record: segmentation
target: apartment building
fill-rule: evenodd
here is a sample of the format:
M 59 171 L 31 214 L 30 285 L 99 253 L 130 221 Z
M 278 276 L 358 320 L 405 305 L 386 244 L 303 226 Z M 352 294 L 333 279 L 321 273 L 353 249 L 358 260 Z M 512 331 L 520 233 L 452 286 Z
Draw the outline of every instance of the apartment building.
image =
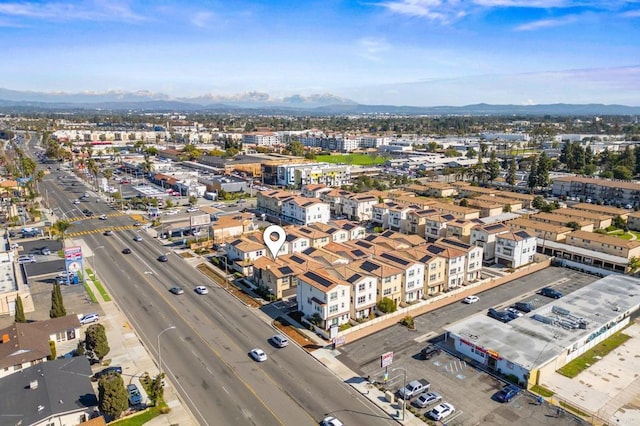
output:
M 361 239 L 366 236 L 366 228 L 358 223 L 345 220 L 335 220 L 328 223 L 335 227 L 339 228 L 348 232 L 349 236 L 348 240 Z
M 464 266 L 464 283 L 467 284 L 480 278 L 483 259 L 482 257 L 483 249 L 470 244 L 464 243 L 456 239 L 450 238 L 444 238 L 435 242 L 439 245 L 460 250 L 465 253 Z
M 501 196 L 505 193 L 499 192 L 493 196 L 486 195 L 481 195 L 473 198 L 473 200 L 484 201 L 501 205 L 503 210 L 513 211 L 517 211 L 523 209 L 525 204 L 522 200 Z M 496 213 L 499 214 L 500 212 Z
M 387 228 L 396 231 L 400 231 L 403 225 L 407 220 L 409 212 L 415 210 L 415 208 L 399 204 L 394 206 L 389 207 L 388 212 L 388 219 Z
M 594 212 L 582 210 L 578 210 L 571 208 L 564 208 L 553 211 L 557 214 L 561 214 L 565 216 L 572 217 L 574 221 L 582 221 L 587 220 L 592 221 L 596 229 L 603 229 L 612 225 L 613 219 L 610 215 Z
M 339 187 L 343 185 L 347 185 L 351 183 L 351 166 L 347 165 L 339 165 L 327 163 L 308 163 L 304 164 L 282 164 L 277 167 L 277 184 L 288 187 L 301 188 L 306 185 L 315 184 L 322 184 L 331 187 Z
M 435 203 L 431 205 L 431 208 L 438 210 L 439 214 L 446 215 L 448 214 L 460 219 L 469 220 L 476 219 L 480 218 L 480 210 L 472 208 L 466 207 L 461 206 L 450 203 Z
M 259 258 L 266 255 L 267 251 L 260 234 L 258 233 L 248 236 L 244 236 L 227 243 L 226 247 L 227 257 L 231 263 L 230 264 L 230 268 L 240 272 L 249 277 L 253 275 L 253 263 Z
M 404 257 L 420 262 L 424 265 L 424 295 L 431 296 L 441 293 L 447 288 L 446 283 L 447 285 L 446 259 L 436 255 L 426 252 L 423 248 L 411 248 L 406 250 L 401 253 Z
M 576 176 L 554 178 L 552 189 L 553 195 L 560 196 L 579 197 L 585 199 L 590 199 L 594 202 L 602 201 L 602 202 L 619 204 L 623 206 L 628 204 L 632 206 L 640 205 L 640 183 L 632 181 L 614 180 Z
M 331 241 L 339 243 L 345 242 L 350 240 L 350 234 L 348 231 L 330 224 L 325 224 L 317 222 L 309 225 L 309 228 L 317 229 L 327 234 L 331 237 Z
M 565 226 L 570 223 L 575 224 L 577 229 L 589 232 L 593 232 L 595 228 L 594 222 L 592 220 L 582 219 L 578 217 L 565 215 L 561 214 L 562 210 L 561 208 L 550 213 L 541 212 L 528 217 L 532 220 L 557 226 Z
M 455 238 L 465 243 L 469 243 L 472 228 L 478 224 L 478 220 L 470 220 L 457 219 L 447 222 L 445 229 L 445 238 Z
M 280 135 L 274 132 L 252 132 L 250 133 L 246 133 L 242 135 L 242 143 L 247 145 L 264 146 L 271 146 L 278 145 L 282 143 Z
M 465 275 L 466 253 L 462 250 L 440 245 L 436 243 L 431 243 L 426 245 L 426 253 L 443 259 L 445 264 L 445 278 L 444 291 L 456 288 L 465 284 Z
M 403 284 L 402 279 L 404 271 L 390 264 L 373 259 L 365 259 L 354 262 L 349 266 L 354 270 L 363 274 L 369 274 L 375 276 L 377 281 L 376 293 L 378 301 L 385 297 L 392 300 L 399 305 L 402 300 L 402 296 Z
M 333 276 L 322 270 L 307 271 L 298 276 L 297 295 L 297 303 L 298 309 L 304 316 L 307 320 L 323 330 L 329 330 L 331 326 L 338 326 L 348 323 L 351 309 L 350 303 L 351 291 L 351 286 L 348 282 Z
M 640 231 L 640 212 L 633 212 L 628 214 L 627 219 L 627 225 L 630 230 L 639 231 Z
M 424 294 L 424 274 L 425 266 L 422 262 L 417 262 L 394 252 L 385 252 L 376 257 L 376 259 L 395 267 L 403 271 L 402 282 L 402 301 L 406 303 L 414 302 L 422 298 Z
M 567 245 L 573 246 L 621 257 L 629 259 L 640 256 L 640 241 L 630 241 L 607 235 L 582 231 L 574 231 L 567 235 L 565 241 Z
M 424 195 L 432 197 L 441 198 L 453 197 L 457 195 L 457 189 L 452 185 L 448 183 L 440 182 L 428 182 L 424 184 L 425 189 L 421 195 Z
M 274 191 L 261 191 L 257 193 L 257 209 L 271 216 L 280 217 L 282 213 L 282 208 L 283 202 L 295 196 L 292 192 L 276 190 Z
M 297 280 L 297 276 L 308 270 L 316 270 L 321 269 L 325 266 L 302 254 L 298 253 L 284 255 L 278 256 L 275 260 L 268 256 L 264 256 L 257 259 L 253 265 L 253 281 L 259 286 L 267 289 L 276 299 L 280 299 L 290 297 L 296 294 Z
M 326 223 L 330 220 L 330 212 L 329 205 L 317 199 L 299 197 L 290 197 L 282 202 L 282 219 L 290 223 L 301 225 L 307 225 L 315 222 Z
M 323 184 L 310 184 L 302 186 L 301 194 L 303 197 L 314 198 L 320 198 L 323 193 L 331 191 L 331 188 Z
M 413 210 L 407 213 L 407 220 L 403 224 L 401 228 L 400 232 L 406 234 L 411 234 L 415 235 L 426 236 L 426 228 L 429 217 L 433 216 L 438 214 L 437 210 L 433 209 L 420 209 L 418 210 Z
M 313 228 L 307 227 L 291 226 L 293 227 L 287 227 L 287 233 L 291 233 L 296 234 L 309 239 L 311 247 L 317 248 L 321 248 L 330 243 L 331 241 L 331 236 L 324 232 Z
M 496 246 L 496 237 L 499 235 L 510 231 L 510 227 L 501 223 L 493 223 L 495 224 L 477 225 L 472 228 L 469 244 L 483 248 L 483 261 L 493 263 L 495 258 Z
M 525 231 L 518 231 L 514 232 L 510 231 L 496 235 L 496 242 L 495 259 L 496 263 L 515 269 L 533 262 L 537 247 L 537 238 Z
M 611 216 L 613 218 L 620 216 L 621 218 L 626 220 L 628 218 L 629 214 L 633 213 L 633 210 L 604 205 L 593 204 L 589 203 L 578 203 L 571 205 L 571 209 L 585 211 L 607 215 Z
M 543 241 L 564 241 L 567 235 L 573 231 L 573 229 L 565 226 L 560 226 L 546 223 L 524 218 L 518 218 L 508 222 L 507 225 L 513 230 L 524 230 L 542 240 Z
M 372 220 L 373 214 L 373 206 L 379 203 L 379 199 L 373 195 L 366 193 L 361 194 L 352 194 L 342 197 L 341 203 L 342 207 L 341 214 L 346 216 L 348 219 L 356 221 L 368 221 Z
M 374 313 L 377 301 L 377 278 L 369 274 L 362 274 L 362 270 L 354 270 L 350 265 L 333 268 L 327 272 L 332 275 L 339 278 L 351 285 L 350 302 L 350 318 L 356 320 L 366 319 Z
M 454 221 L 456 217 L 450 214 L 443 214 L 445 215 L 435 214 L 437 215 L 432 215 L 426 218 L 425 223 L 425 231 L 424 235 L 427 240 L 431 242 L 438 240 L 438 239 L 446 237 L 446 231 L 447 223 Z
M 483 218 L 497 215 L 505 211 L 505 205 L 492 201 L 487 201 L 482 199 L 476 198 L 468 198 L 467 201 L 469 208 L 473 208 L 479 210 L 479 217 Z

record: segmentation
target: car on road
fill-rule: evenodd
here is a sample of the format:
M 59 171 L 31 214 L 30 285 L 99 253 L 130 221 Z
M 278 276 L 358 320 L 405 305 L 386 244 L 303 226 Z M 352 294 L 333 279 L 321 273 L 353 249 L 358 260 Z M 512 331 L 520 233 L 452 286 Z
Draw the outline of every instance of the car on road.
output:
M 321 426 L 344 426 L 344 423 L 342 422 L 337 418 L 333 416 L 326 416 L 320 423 Z
M 105 214 L 103 214 L 99 216 L 99 220 L 107 220 L 107 215 Z
M 130 181 L 127 179 L 123 179 L 119 182 L 122 184 L 130 184 Z
M 204 286 L 198 286 L 195 288 L 195 292 L 201 295 L 209 294 L 208 293 L 208 288 Z
M 479 301 L 479 297 L 474 295 L 470 295 L 472 296 L 468 296 L 463 299 L 463 303 L 468 304 L 470 304 L 475 303 Z
M 96 322 L 98 322 L 100 318 L 98 313 L 92 313 L 91 314 L 87 314 L 80 318 L 80 324 L 84 325 Z
M 510 402 L 514 398 L 517 396 L 521 389 L 515 385 L 511 384 L 506 386 L 494 395 L 494 399 L 502 403 Z
M 93 216 L 94 213 L 91 211 L 87 209 L 84 209 L 83 212 L 85 215 L 85 216 L 89 217 Z
M 81 201 L 78 199 L 74 199 L 72 203 L 75 204 L 80 204 Z
M 250 354 L 251 358 L 258 362 L 263 362 L 267 360 L 267 355 L 262 349 L 258 348 L 255 348 L 251 350 L 249 354 Z
M 168 262 L 168 256 L 165 254 L 162 255 L 158 257 L 158 261 L 163 262 Z
M 419 408 L 424 408 L 442 400 L 442 396 L 435 392 L 430 392 L 423 394 L 412 403 Z
M 513 305 L 513 309 L 514 308 L 525 313 L 528 313 L 534 310 L 534 306 L 531 303 L 527 302 L 517 302 Z
M 111 236 L 115 233 L 111 230 L 108 230 L 104 232 L 103 235 L 107 236 Z
M 118 366 L 112 366 L 104 369 L 98 372 L 93 375 L 93 380 L 96 381 L 102 377 L 111 374 L 122 374 L 122 367 Z
M 137 221 L 135 222 L 134 222 L 133 226 L 138 227 L 142 226 L 142 223 L 138 221 Z
M 41 249 L 40 253 L 42 254 L 40 255 L 44 255 L 46 256 L 51 255 L 51 251 L 50 249 L 45 247 L 46 248 Z
M 175 215 L 179 213 L 179 211 L 177 210 L 169 210 L 165 212 L 165 215 Z
M 183 288 L 177 286 L 169 289 L 170 292 L 176 295 L 180 295 L 184 293 L 184 292 Z
M 431 344 L 423 348 L 420 353 L 423 359 L 426 360 L 430 359 L 430 358 L 441 353 L 441 349 L 435 345 Z
M 282 348 L 288 346 L 288 339 L 284 336 L 279 334 L 271 337 L 271 342 L 272 340 L 273 344 L 279 348 Z
M 186 212 L 189 213 L 198 211 L 200 210 L 196 207 L 190 207 L 186 209 Z
M 542 296 L 549 297 L 555 299 L 560 299 L 563 295 L 563 293 L 550 287 L 545 287 L 540 290 L 539 294 L 544 295 Z
M 133 238 L 133 241 L 140 242 L 143 240 L 141 236 L 137 235 Z
M 129 384 L 128 386 L 127 384 L 128 399 L 130 406 L 134 406 L 138 405 L 142 403 L 142 396 L 138 388 L 135 384 Z
M 18 263 L 22 264 L 29 263 L 33 263 L 37 261 L 33 255 L 20 255 L 18 258 Z
M 131 249 L 127 247 L 122 250 L 122 254 L 131 254 L 132 252 L 132 250 Z
M 425 414 L 427 417 L 431 419 L 436 421 L 440 421 L 452 414 L 455 410 L 454 406 L 448 403 L 441 403 Z

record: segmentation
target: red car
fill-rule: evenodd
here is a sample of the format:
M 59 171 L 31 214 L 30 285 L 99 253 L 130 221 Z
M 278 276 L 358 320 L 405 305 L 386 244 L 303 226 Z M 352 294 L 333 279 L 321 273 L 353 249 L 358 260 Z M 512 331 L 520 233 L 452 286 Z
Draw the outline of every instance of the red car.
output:
M 122 184 L 130 184 L 130 181 L 126 179 L 124 179 L 119 182 Z

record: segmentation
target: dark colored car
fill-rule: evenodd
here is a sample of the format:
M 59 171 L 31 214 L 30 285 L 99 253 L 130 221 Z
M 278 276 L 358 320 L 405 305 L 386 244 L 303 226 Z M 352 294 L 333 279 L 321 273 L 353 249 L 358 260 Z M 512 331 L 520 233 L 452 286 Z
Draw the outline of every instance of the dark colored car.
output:
M 429 345 L 427 346 L 421 350 L 421 355 L 424 360 L 427 360 L 431 358 L 436 355 L 440 354 L 442 350 L 438 347 L 434 345 Z
M 164 255 L 159 256 L 158 261 L 163 262 L 168 262 L 168 256 L 166 254 L 162 254 Z
M 108 236 L 112 236 L 114 234 L 112 230 L 108 230 L 104 232 L 103 235 Z
M 534 308 L 532 304 L 528 302 L 517 302 L 512 306 L 516 309 L 523 312 L 528 313 L 535 309 Z
M 129 248 L 124 248 L 122 251 L 123 254 L 131 254 L 132 252 L 133 251 Z
M 135 384 L 128 384 L 127 387 L 128 397 L 129 403 L 131 406 L 135 406 L 141 404 L 142 402 L 142 397 L 140 392 L 138 388 Z
M 488 316 L 502 322 L 506 323 L 512 320 L 513 318 L 507 312 L 501 311 L 497 311 L 496 309 L 490 308 L 487 313 Z
M 502 403 L 510 402 L 510 401 L 517 396 L 520 391 L 519 387 L 511 384 L 506 386 L 495 394 L 494 396 L 496 400 Z
M 554 289 L 549 287 L 546 287 L 542 289 L 541 288 L 540 293 L 541 295 L 552 298 L 557 299 L 561 298 L 564 294 Z
M 171 287 L 169 291 L 174 294 L 176 295 L 180 295 L 184 293 L 184 290 L 180 287 Z
M 94 374 L 93 379 L 95 381 L 99 380 L 102 377 L 111 374 L 122 374 L 122 367 L 118 366 L 113 366 L 104 369 Z

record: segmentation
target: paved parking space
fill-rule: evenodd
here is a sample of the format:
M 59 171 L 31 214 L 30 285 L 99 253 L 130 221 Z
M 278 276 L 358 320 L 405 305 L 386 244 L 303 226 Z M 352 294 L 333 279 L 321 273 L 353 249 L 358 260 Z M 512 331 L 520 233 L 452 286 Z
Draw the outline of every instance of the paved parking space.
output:
M 456 303 L 415 318 L 416 330 L 410 330 L 403 326 L 397 325 L 339 348 L 338 360 L 363 377 L 369 376 L 379 382 L 383 381 L 383 371 L 380 366 L 380 356 L 387 352 L 393 352 L 393 365 L 388 369 L 394 390 L 402 386 L 402 370 L 391 371 L 394 367 L 406 370 L 408 380 L 425 378 L 432 383 L 432 390 L 443 394 L 443 399 L 456 407 L 456 413 L 447 420 L 447 424 L 561 424 L 565 421 L 574 421 L 572 417 L 567 415 L 556 418 L 555 408 L 547 405 L 538 406 L 535 400 L 524 392 L 508 404 L 501 404 L 490 397 L 505 384 L 496 378 L 467 364 L 446 351 L 427 361 L 422 360 L 419 354 L 428 341 L 440 340 L 439 344 L 446 346 L 442 339 L 443 327 L 491 307 L 502 308 L 521 300 L 529 301 L 537 306 L 549 303 L 553 300 L 536 294 L 539 289 L 546 286 L 551 286 L 566 294 L 592 283 L 599 278 L 568 269 L 551 267 L 480 294 L 480 301 L 470 305 Z

